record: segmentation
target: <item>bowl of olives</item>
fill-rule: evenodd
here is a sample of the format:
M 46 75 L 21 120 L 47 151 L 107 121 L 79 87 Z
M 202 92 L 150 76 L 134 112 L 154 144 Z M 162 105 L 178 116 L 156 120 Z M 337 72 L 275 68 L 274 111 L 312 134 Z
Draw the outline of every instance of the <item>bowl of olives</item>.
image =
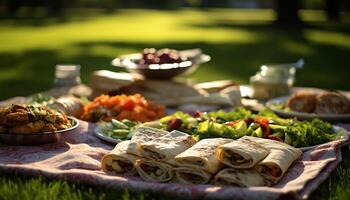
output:
M 210 61 L 210 56 L 203 54 L 201 50 L 199 49 L 182 50 L 180 51 L 172 49 L 162 49 L 146 48 L 140 53 L 124 55 L 120 56 L 112 61 L 112 65 L 115 66 L 125 68 L 128 72 L 140 74 L 148 79 L 169 79 L 179 75 L 189 74 L 193 72 L 198 68 L 200 64 Z

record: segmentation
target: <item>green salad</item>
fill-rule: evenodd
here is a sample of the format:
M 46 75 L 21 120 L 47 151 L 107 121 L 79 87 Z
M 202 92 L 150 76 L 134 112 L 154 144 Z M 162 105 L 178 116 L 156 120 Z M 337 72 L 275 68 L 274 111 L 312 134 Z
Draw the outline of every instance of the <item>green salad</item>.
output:
M 139 122 L 129 121 L 131 120 L 126 119 L 119 121 L 114 119 L 113 118 L 111 122 L 103 122 L 99 123 L 100 131 L 102 134 L 112 138 L 117 139 L 124 140 L 131 139 L 133 132 L 133 131 L 139 124 Z
M 271 139 L 284 142 L 295 147 L 305 147 L 319 144 L 334 140 L 339 137 L 342 133 L 341 131 L 337 132 L 333 129 L 332 125 L 319 119 L 314 119 L 311 121 L 299 121 L 295 118 L 285 119 L 279 117 L 270 110 L 265 110 L 255 114 L 250 111 L 243 108 L 238 108 L 228 112 L 223 111 L 196 113 L 192 115 L 182 112 L 178 112 L 160 119 L 161 128 L 169 131 L 174 130 L 179 130 L 190 134 L 199 140 L 206 138 L 213 138 L 218 137 L 236 139 L 245 135 Z

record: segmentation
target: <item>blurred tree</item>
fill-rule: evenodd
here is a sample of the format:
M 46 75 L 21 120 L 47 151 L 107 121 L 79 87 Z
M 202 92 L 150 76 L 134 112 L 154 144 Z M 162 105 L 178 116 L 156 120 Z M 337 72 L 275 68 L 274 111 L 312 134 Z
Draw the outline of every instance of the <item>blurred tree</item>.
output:
M 122 7 L 131 8 L 143 8 L 162 9 L 177 9 L 182 5 L 183 1 L 181 0 L 146 0 L 148 1 L 140 0 L 121 0 L 120 4 Z
M 302 5 L 303 9 L 316 9 L 320 10 L 324 9 L 324 4 L 325 0 L 304 0 L 303 2 L 302 0 Z
M 339 20 L 340 14 L 340 0 L 326 0 L 325 7 L 328 19 L 331 20 Z
M 7 10 L 10 15 L 14 15 L 20 7 L 22 3 L 22 0 L 8 0 L 7 3 Z
M 289 25 L 298 26 L 303 25 L 302 21 L 300 19 L 298 14 L 298 10 L 300 7 L 300 1 L 298 0 L 275 0 L 275 10 L 277 15 L 277 19 L 276 23 L 279 25 Z
M 215 0 L 201 0 L 199 5 L 200 5 L 201 8 L 205 8 L 220 7 L 227 7 L 228 5 L 229 0 L 219 0 L 221 1 Z
M 201 0 L 185 0 L 185 4 L 193 7 L 196 7 L 200 6 L 201 2 Z
M 49 1 L 44 1 L 44 5 L 45 3 L 49 11 L 49 14 L 53 15 L 57 15 L 61 13 L 62 11 L 63 4 L 62 0 L 47 0 Z

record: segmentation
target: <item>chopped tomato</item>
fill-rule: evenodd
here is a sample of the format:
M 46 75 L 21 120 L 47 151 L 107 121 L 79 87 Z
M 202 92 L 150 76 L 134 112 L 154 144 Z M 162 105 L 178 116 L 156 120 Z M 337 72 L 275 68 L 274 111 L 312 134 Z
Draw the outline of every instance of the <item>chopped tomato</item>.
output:
M 263 132 L 263 137 L 266 138 L 270 135 L 271 132 L 269 127 L 269 123 L 268 119 L 260 117 L 256 117 L 254 120 L 256 124 L 257 122 L 260 126 Z
M 125 99 L 123 103 L 123 109 L 128 110 L 133 110 L 135 106 L 135 104 L 133 100 L 131 99 Z

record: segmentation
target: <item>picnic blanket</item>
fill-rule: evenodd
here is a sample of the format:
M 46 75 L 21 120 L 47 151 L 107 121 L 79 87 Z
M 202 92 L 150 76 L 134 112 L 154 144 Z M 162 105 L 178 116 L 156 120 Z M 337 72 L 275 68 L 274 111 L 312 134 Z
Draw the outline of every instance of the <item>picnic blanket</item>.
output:
M 107 153 L 115 147 L 100 140 L 94 136 L 94 132 L 95 124 L 80 121 L 81 125 L 72 133 L 64 135 L 64 141 L 57 143 L 38 146 L 14 146 L 0 145 L 0 170 L 7 173 L 15 173 L 31 175 L 44 176 L 50 178 L 64 179 L 69 181 L 122 189 L 128 189 L 135 192 L 146 191 L 158 192 L 182 198 L 197 199 L 257 199 L 261 200 L 268 199 L 276 199 L 280 197 L 286 197 L 289 199 L 306 199 L 330 174 L 335 167 L 340 163 L 342 158 L 340 148 L 340 146 L 348 141 L 336 141 L 327 143 L 305 152 L 299 160 L 295 162 L 278 184 L 272 187 L 252 187 L 248 188 L 230 187 L 219 187 L 211 185 L 188 185 L 173 183 L 157 183 L 147 182 L 138 177 L 116 176 L 107 175 L 101 170 L 100 163 L 101 158 Z

